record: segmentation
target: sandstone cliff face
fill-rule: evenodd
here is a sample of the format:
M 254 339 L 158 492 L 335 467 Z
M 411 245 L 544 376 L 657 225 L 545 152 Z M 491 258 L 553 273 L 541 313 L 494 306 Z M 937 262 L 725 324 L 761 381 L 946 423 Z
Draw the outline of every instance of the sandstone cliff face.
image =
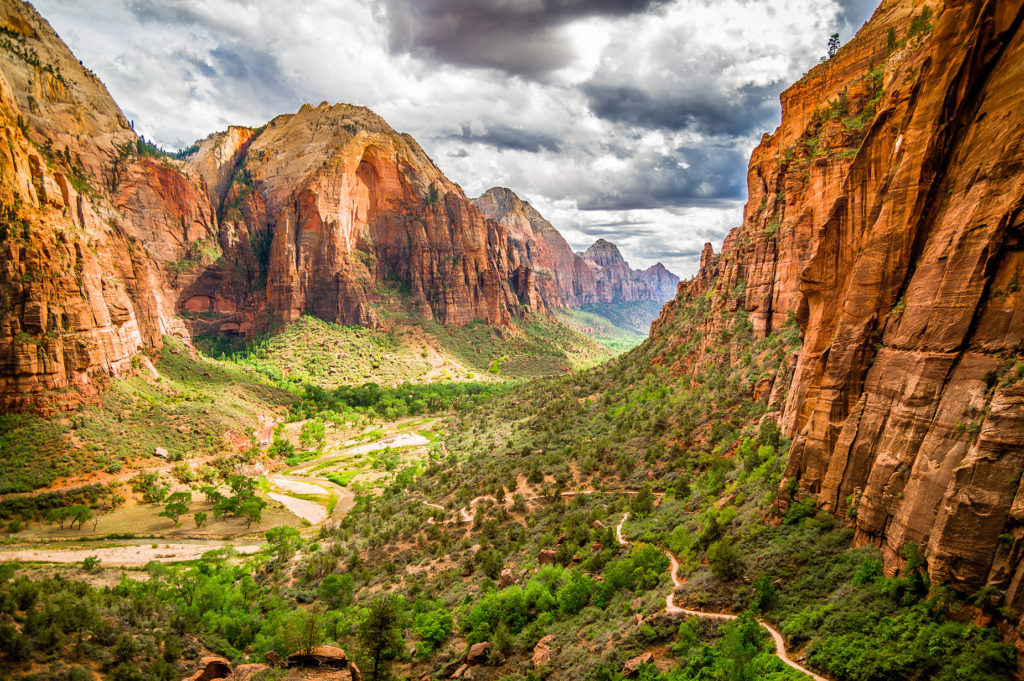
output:
M 656 300 L 663 303 L 674 298 L 678 291 L 679 277 L 665 268 L 660 262 L 644 270 L 637 271 L 633 273 L 643 281 L 653 290 Z
M 307 311 L 330 321 L 371 325 L 379 324 L 380 288 L 392 285 L 405 291 L 422 317 L 460 326 L 474 320 L 503 324 L 522 311 L 544 309 L 546 301 L 536 288 L 534 272 L 509 245 L 505 227 L 485 217 L 454 183 L 447 180 L 410 136 L 397 133 L 375 114 L 362 107 L 322 104 L 318 107 L 304 106 L 297 114 L 278 117 L 252 142 L 240 167 L 264 202 L 267 223 L 273 234 L 267 265 L 267 307 L 286 322 Z
M 632 302 L 657 299 L 657 293 L 639 274 L 631 269 L 615 245 L 603 239 L 599 239 L 581 254 L 581 258 L 590 268 L 593 273 L 596 284 L 593 296 L 594 300 L 585 302 Z
M 666 302 L 674 297 L 679 279 L 659 263 L 642 272 L 631 269 L 614 244 L 601 239 L 581 254 L 573 253 L 570 246 L 556 229 L 535 209 L 507 188 L 494 187 L 472 201 L 486 216 L 499 222 L 506 228 L 513 247 L 519 253 L 521 261 L 529 263 L 534 272 L 538 287 L 548 306 L 580 307 L 586 305 L 617 302 L 630 303 L 645 301 Z
M 527 312 L 561 305 L 562 295 L 516 246 L 503 225 L 484 216 L 436 167 L 411 137 L 397 133 L 368 109 L 346 106 L 305 106 L 297 114 L 278 117 L 259 132 L 236 126 L 201 141 L 185 162 L 141 141 L 100 82 L 78 62 L 49 26 L 27 3 L 0 0 L 0 132 L 8 143 L 0 159 L 0 223 L 6 260 L 0 278 L 0 402 L 3 408 L 50 408 L 72 404 L 101 378 L 125 371 L 137 353 L 161 347 L 161 337 L 172 333 L 186 340 L 203 333 L 246 333 L 308 312 L 333 322 L 379 326 L 394 314 L 413 314 L 456 326 L 478 320 L 501 325 Z
M 121 148 L 136 137 L 100 82 L 79 64 L 44 20 L 20 2 L 1 0 L 0 5 L 0 130 L 5 142 L 0 157 L 0 226 L 4 254 L 0 280 L 0 409 L 38 408 L 45 411 L 75 403 L 79 394 L 93 391 L 102 378 L 126 370 L 135 354 L 147 347 L 159 347 L 161 335 L 182 330 L 174 318 L 174 300 L 165 287 L 159 268 L 129 228 L 129 224 L 106 197 L 123 155 Z M 144 214 L 153 202 L 145 200 L 134 204 Z M 135 182 L 146 181 L 132 169 Z
M 790 385 L 773 387 L 770 398 L 781 411 L 781 423 L 794 439 L 786 473 L 829 510 L 855 523 L 858 541 L 882 545 L 890 572 L 901 568 L 901 549 L 911 540 L 924 550 L 933 578 L 970 593 L 988 584 L 1005 593 L 1002 602 L 1019 612 L 1024 603 L 1024 356 L 1024 314 L 1019 283 L 1024 279 L 1024 118 L 1019 109 L 1019 84 L 1024 81 L 1024 13 L 1021 2 L 918 2 L 886 0 L 852 42 L 783 94 L 783 124 L 753 152 L 748 178 L 750 196 L 743 225 L 729 235 L 719 256 L 706 247 L 699 276 L 680 287 L 679 307 L 712 289 L 717 314 L 746 309 L 758 334 L 768 333 L 794 314 L 805 336 Z
M 597 288 L 592 271 L 573 253 L 571 248 L 562 236 L 538 211 L 507 188 L 495 187 L 471 201 L 487 217 L 500 223 L 506 229 L 511 246 L 519 255 L 520 260 L 531 264 L 534 271 L 536 286 L 552 307 L 577 304 Z

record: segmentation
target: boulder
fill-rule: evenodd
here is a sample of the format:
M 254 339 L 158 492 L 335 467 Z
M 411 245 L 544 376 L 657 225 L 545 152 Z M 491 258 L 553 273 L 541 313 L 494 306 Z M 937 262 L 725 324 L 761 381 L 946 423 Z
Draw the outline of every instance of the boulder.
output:
M 503 569 L 500 575 L 498 584 L 499 588 L 505 588 L 511 586 L 515 583 L 515 575 L 511 570 L 507 569 Z
M 556 554 L 555 550 L 549 549 L 542 549 L 538 555 L 538 561 L 539 565 L 554 565 L 556 561 Z
M 255 663 L 253 664 L 246 664 L 240 665 L 235 669 L 233 674 L 229 677 L 230 681 L 249 681 L 255 678 L 259 674 L 271 668 L 265 664 Z
M 169 458 L 169 451 L 162 447 L 156 447 L 152 455 L 160 458 L 167 459 Z
M 637 674 L 642 665 L 653 664 L 654 660 L 653 653 L 647 652 L 629 660 L 623 665 L 622 674 L 625 676 L 632 676 Z
M 439 677 L 451 678 L 464 663 L 464 658 L 459 658 L 453 661 L 452 661 L 447 664 L 437 672 L 434 673 Z
M 470 649 L 467 656 L 467 663 L 470 665 L 476 665 L 485 664 L 492 647 L 489 642 L 482 642 L 473 645 Z
M 461 664 L 457 669 L 450 677 L 452 679 L 462 679 L 466 674 L 469 668 L 467 664 Z
M 315 646 L 307 650 L 296 651 L 288 656 L 288 667 L 326 667 L 340 669 L 348 667 L 348 658 L 344 650 L 331 646 Z
M 224 679 L 232 674 L 232 668 L 230 662 L 224 658 L 213 656 L 207 656 L 200 659 L 199 664 L 199 669 L 185 681 L 211 681 L 217 679 Z
M 546 635 L 538 641 L 533 651 L 532 662 L 534 669 L 538 669 L 550 663 L 550 647 L 556 637 L 553 635 Z
M 277 667 L 279 668 L 284 666 L 284 661 L 277 652 L 271 650 L 264 653 L 264 658 L 267 664 L 273 667 Z

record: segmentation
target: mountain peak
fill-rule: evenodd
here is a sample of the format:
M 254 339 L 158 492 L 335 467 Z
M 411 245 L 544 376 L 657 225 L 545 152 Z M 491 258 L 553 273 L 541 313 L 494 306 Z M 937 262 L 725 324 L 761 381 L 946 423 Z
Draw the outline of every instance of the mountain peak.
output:
M 585 251 L 583 258 L 603 267 L 607 267 L 612 265 L 625 264 L 625 261 L 616 245 L 602 238 L 600 238 Z

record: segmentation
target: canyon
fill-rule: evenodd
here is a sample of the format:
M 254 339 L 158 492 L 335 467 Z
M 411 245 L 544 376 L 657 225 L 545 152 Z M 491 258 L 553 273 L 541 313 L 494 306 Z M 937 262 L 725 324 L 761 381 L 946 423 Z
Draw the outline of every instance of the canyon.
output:
M 788 379 L 763 388 L 764 397 L 793 443 L 781 488 L 808 492 L 819 506 L 854 524 L 857 543 L 880 545 L 889 575 L 901 571 L 911 544 L 923 551 L 932 580 L 972 594 L 988 587 L 992 600 L 1018 613 L 1024 602 L 1024 516 L 1021 511 L 1024 440 L 1024 316 L 1019 283 L 1023 278 L 1024 122 L 1015 101 L 1024 72 L 1022 2 L 900 2 L 886 0 L 850 43 L 782 94 L 783 124 L 754 150 L 748 172 L 749 199 L 742 224 L 729 234 L 719 254 L 706 245 L 697 277 L 686 283 L 651 331 L 656 338 L 700 299 L 711 299 L 711 312 L 700 332 L 707 339 L 737 313 L 746 314 L 759 337 L 796 318 L 804 341 L 790 361 Z M 686 362 L 691 366 L 714 349 L 705 341 Z
M 139 138 L 97 78 L 80 65 L 42 18 L 16 0 L 0 0 L 0 122 L 8 151 L 0 154 L 4 261 L 0 279 L 0 401 L 5 411 L 34 409 L 50 415 L 101 389 L 111 376 L 132 372 L 169 336 L 246 335 L 308 314 L 336 323 L 386 329 L 400 312 L 456 328 L 480 322 L 500 328 L 532 313 L 668 302 L 651 328 L 652 367 L 669 366 L 673 380 L 685 384 L 729 348 L 727 333 L 740 319 L 760 341 L 796 323 L 801 342 L 776 378 L 756 384 L 753 395 L 792 442 L 777 492 L 779 513 L 809 501 L 853 528 L 855 544 L 880 547 L 886 576 L 903 575 L 919 552 L 932 582 L 979 599 L 977 615 L 987 623 L 1002 607 L 1001 632 L 1024 651 L 1024 343 L 1024 118 L 1017 103 L 1024 76 L 1024 1 L 885 0 L 852 40 L 782 93 L 782 122 L 754 148 L 747 174 L 748 198 L 742 224 L 730 232 L 718 253 L 706 244 L 696 276 L 682 283 L 662 266 L 633 271 L 614 245 L 602 239 L 580 254 L 528 202 L 499 186 L 472 200 L 442 173 L 415 140 L 363 107 L 322 104 L 277 117 L 260 129 L 236 127 L 209 136 L 188 154 L 166 155 Z M 508 458 L 535 452 L 532 440 Z
M 0 116 L 8 146 L 0 194 L 5 213 L 5 269 L 0 280 L 5 313 L 0 323 L 0 401 L 6 409 L 38 409 L 48 413 L 71 406 L 129 368 L 141 352 L 161 349 L 164 335 L 183 339 L 222 334 L 247 337 L 310 314 L 329 322 L 389 330 L 402 315 L 455 327 L 477 321 L 502 327 L 529 314 L 593 303 L 646 301 L 642 333 L 673 290 L 676 278 L 661 267 L 647 274 L 650 284 L 627 266 L 616 251 L 604 265 L 573 254 L 560 234 L 538 215 L 489 215 L 446 178 L 411 136 L 397 132 L 368 108 L 339 104 L 304 105 L 296 114 L 278 116 L 259 130 L 235 126 L 198 142 L 188 153 L 166 154 L 138 136 L 98 79 L 81 65 L 42 17 L 17 0 L 4 0 L 0 7 L 4 49 L 0 51 Z M 530 220 L 544 224 L 531 232 Z
M 484 214 L 507 228 L 510 239 L 523 258 L 533 265 L 535 285 L 545 291 L 545 297 L 554 300 L 562 299 L 570 308 L 594 304 L 653 302 L 661 304 L 675 297 L 679 279 L 659 262 L 646 270 L 632 270 L 615 245 L 601 238 L 582 253 L 573 252 L 567 241 L 536 209 L 507 188 L 494 187 L 472 201 Z

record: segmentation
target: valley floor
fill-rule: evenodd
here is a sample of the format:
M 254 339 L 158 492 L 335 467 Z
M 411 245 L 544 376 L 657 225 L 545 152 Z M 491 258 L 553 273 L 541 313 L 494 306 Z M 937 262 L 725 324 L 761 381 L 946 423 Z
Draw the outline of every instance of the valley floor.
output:
M 905 574 L 886 579 L 876 548 L 851 548 L 852 530 L 779 484 L 789 444 L 778 431 L 767 398 L 755 398 L 755 386 L 783 371 L 798 337 L 791 326 L 756 342 L 745 318 L 738 313 L 721 352 L 688 382 L 673 381 L 672 356 L 687 349 L 652 342 L 605 364 L 567 376 L 503 385 L 457 382 L 425 385 L 280 388 L 276 410 L 263 405 L 223 448 L 170 461 L 150 457 L 89 486 L 36 494 L 10 493 L 0 501 L 11 534 L 0 552 L 0 664 L 9 675 L 62 679 L 96 673 L 114 679 L 177 679 L 196 672 L 202 655 L 220 655 L 235 663 L 261 663 L 322 642 L 342 646 L 370 677 L 375 668 L 405 678 L 617 681 L 633 675 L 647 681 L 834 679 L 840 681 L 1005 679 L 1015 671 L 1015 653 L 1003 642 L 982 600 L 931 586 L 918 554 L 908 551 Z M 190 362 L 173 353 L 156 364 L 164 380 L 129 383 L 136 405 L 195 391 L 213 396 L 220 381 L 237 380 L 234 391 L 253 391 L 267 374 L 242 362 Z M 267 670 L 264 678 L 300 678 L 297 672 Z

